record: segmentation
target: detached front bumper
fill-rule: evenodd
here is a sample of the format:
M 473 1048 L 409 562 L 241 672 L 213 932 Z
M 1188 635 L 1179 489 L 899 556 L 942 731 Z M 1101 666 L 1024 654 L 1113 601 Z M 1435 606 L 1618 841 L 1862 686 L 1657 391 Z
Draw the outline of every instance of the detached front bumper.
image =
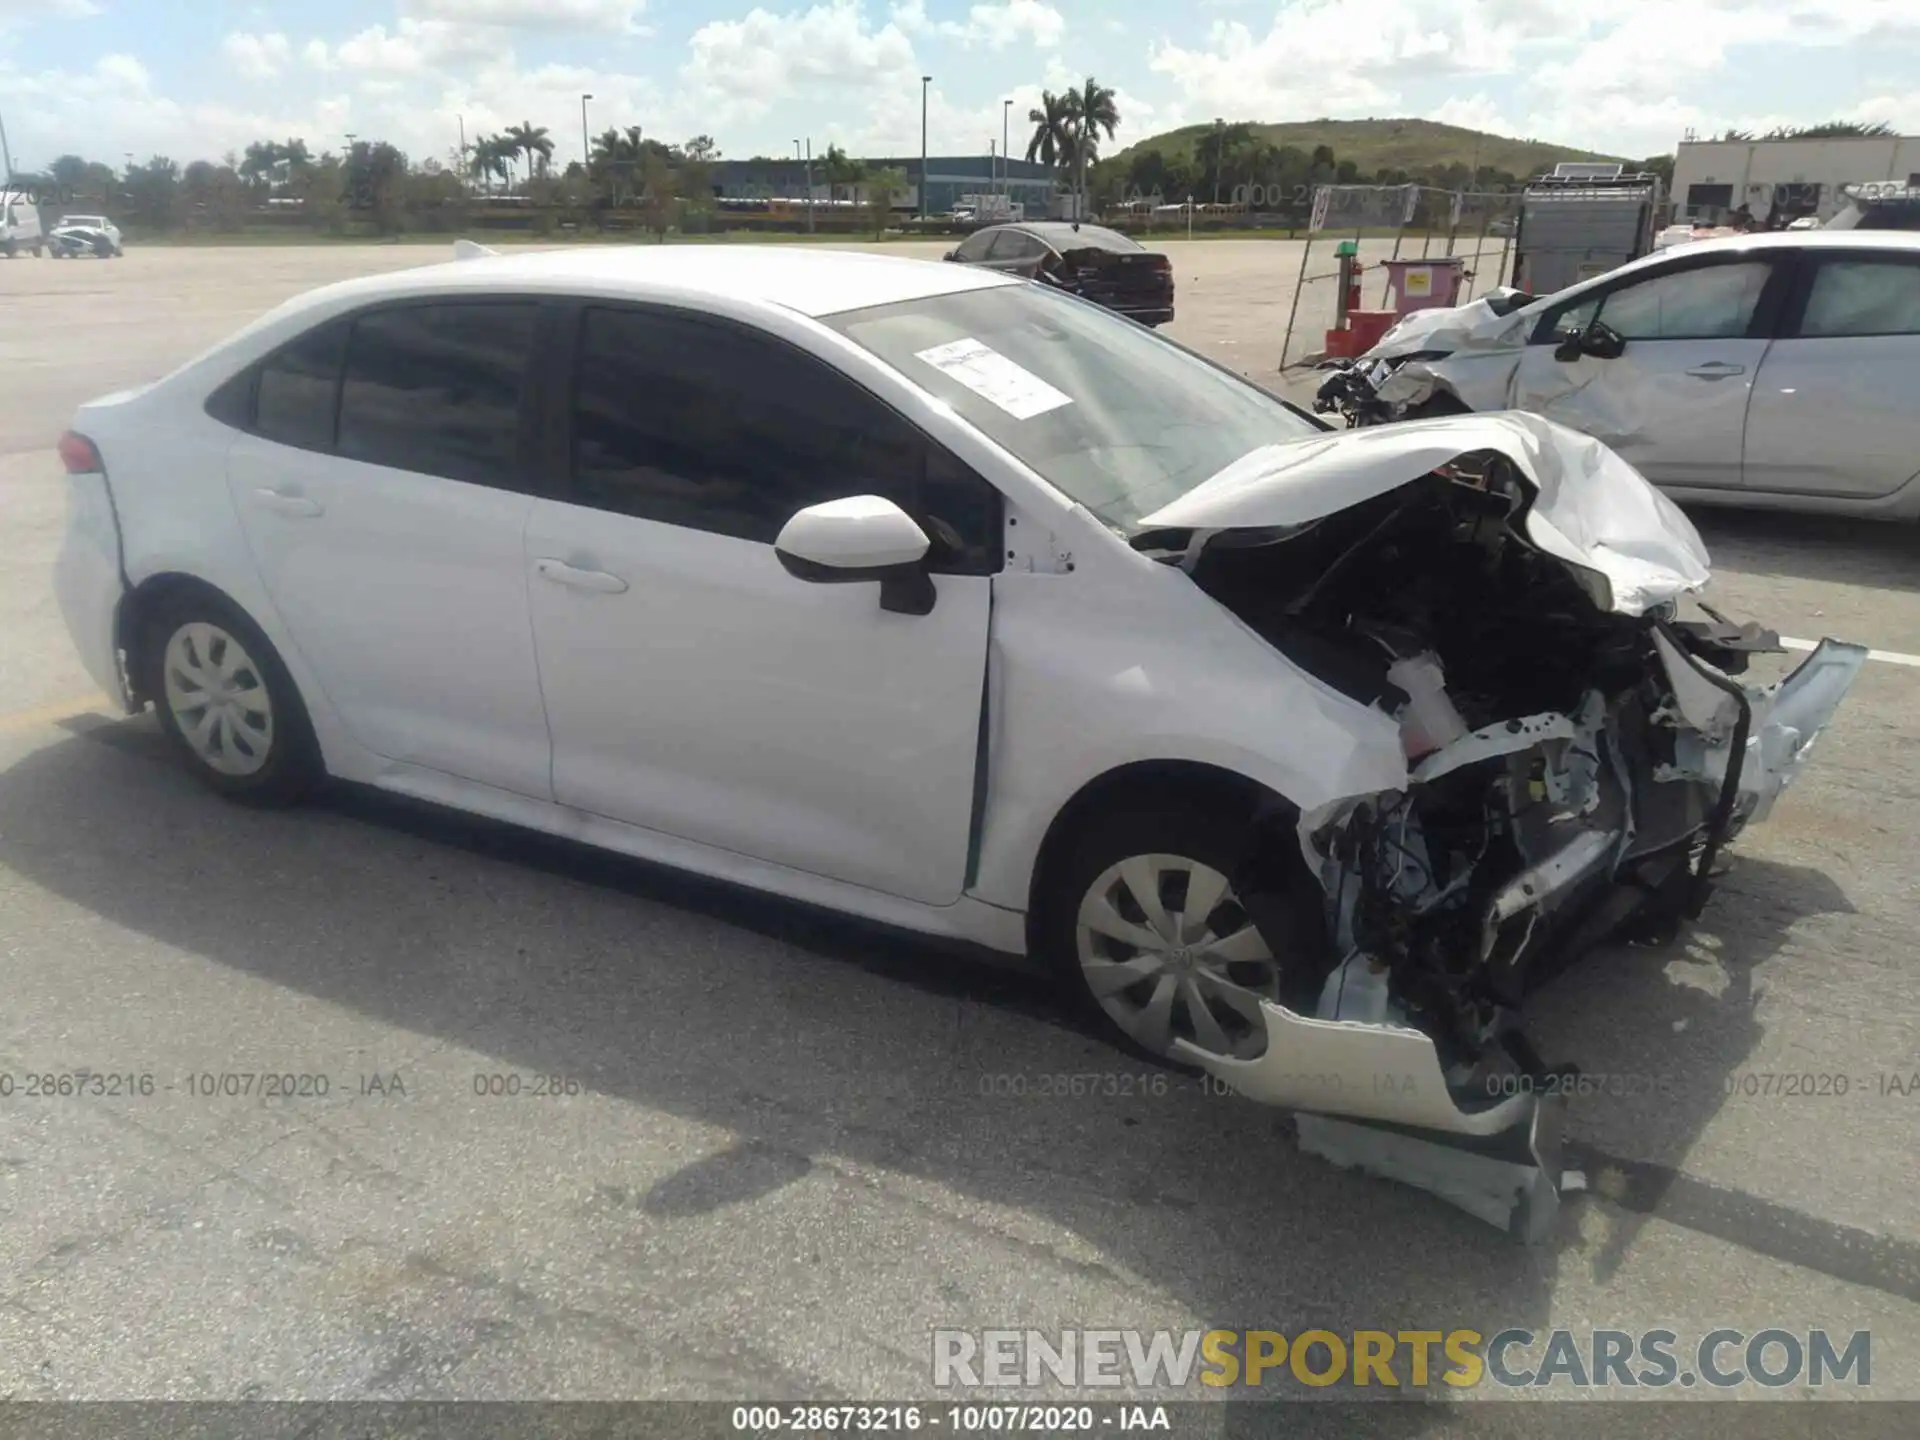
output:
M 1179 1040 L 1175 1052 L 1249 1099 L 1298 1112 L 1299 1144 L 1310 1153 L 1425 1189 L 1524 1239 L 1539 1241 L 1552 1233 L 1560 1193 L 1578 1182 L 1560 1166 L 1559 1145 L 1564 1089 L 1516 1080 L 1479 1104 L 1449 1087 L 1434 1041 L 1422 1031 L 1398 1023 L 1335 1019 L 1324 998 L 1321 1016 L 1309 1016 L 1263 1000 L 1266 1049 L 1251 1060 L 1221 1055 Z M 1768 811 L 1799 774 L 1868 656 L 1867 647 L 1826 639 L 1785 679 L 1766 687 L 1744 686 L 1684 647 L 1672 632 L 1659 628 L 1655 642 L 1672 688 L 1672 703 L 1653 720 L 1672 729 L 1674 761 L 1655 770 L 1652 780 L 1708 788 L 1719 797 L 1713 817 L 1695 839 L 1706 844 L 1692 875 L 1698 889 L 1719 845 Z M 1581 831 L 1561 852 L 1519 876 L 1495 898 L 1493 913 L 1549 912 L 1560 892 L 1603 876 L 1621 838 L 1613 831 Z M 1454 747 L 1469 757 L 1479 753 L 1471 736 Z

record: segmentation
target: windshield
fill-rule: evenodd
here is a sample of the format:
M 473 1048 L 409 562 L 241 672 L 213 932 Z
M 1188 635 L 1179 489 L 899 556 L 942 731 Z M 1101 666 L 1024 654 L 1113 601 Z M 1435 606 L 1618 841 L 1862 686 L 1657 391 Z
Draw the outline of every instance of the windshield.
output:
M 1260 446 L 1321 433 L 1321 427 L 1264 392 L 1137 324 L 1104 309 L 1038 285 L 1022 284 L 967 291 L 821 317 L 823 321 L 906 375 L 1109 525 L 1123 531 Z

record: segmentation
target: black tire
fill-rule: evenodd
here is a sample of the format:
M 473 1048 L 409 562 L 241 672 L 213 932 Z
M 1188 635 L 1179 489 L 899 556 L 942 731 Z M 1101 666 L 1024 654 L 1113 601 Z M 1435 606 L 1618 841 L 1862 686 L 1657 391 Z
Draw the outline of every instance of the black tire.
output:
M 1265 976 L 1252 963 L 1226 966 L 1236 986 L 1262 998 L 1295 1005 L 1324 971 L 1325 938 L 1318 890 L 1300 860 L 1291 811 L 1280 805 L 1270 815 L 1257 813 L 1260 801 L 1251 791 L 1237 793 L 1224 786 L 1184 794 L 1172 787 L 1130 803 L 1104 805 L 1081 819 L 1048 870 L 1045 894 L 1036 898 L 1031 938 L 1036 957 L 1048 966 L 1073 1006 L 1100 1035 L 1131 1055 L 1191 1072 L 1196 1067 L 1122 1023 L 1095 994 L 1081 954 L 1081 905 L 1114 868 L 1133 857 L 1177 856 L 1213 870 L 1229 881 L 1228 898 L 1208 913 L 1216 919 L 1207 931 L 1240 941 L 1242 928 L 1254 927 L 1270 952 Z M 1240 1010 L 1208 1004 L 1238 1054 L 1258 1055 L 1266 1038 L 1256 1005 L 1240 1001 Z M 1088 937 L 1093 962 L 1139 963 L 1143 952 L 1092 931 Z M 1188 1010 L 1191 993 L 1178 978 L 1171 1034 L 1199 1040 Z M 1163 912 L 1172 917 L 1182 881 L 1171 869 L 1161 876 Z M 1156 976 L 1115 996 L 1122 1007 L 1143 1000 L 1162 982 Z M 1214 1001 L 1221 993 L 1216 981 L 1195 977 L 1199 990 Z M 1207 965 L 1203 957 L 1182 957 L 1180 966 Z M 1126 920 L 1140 918 L 1117 905 Z
M 1471 413 L 1471 408 L 1449 392 L 1436 390 L 1428 399 L 1408 408 L 1402 416 L 1402 420 L 1416 420 Z
M 269 808 L 293 805 L 306 797 L 324 779 L 324 766 L 302 698 L 271 642 L 240 608 L 212 590 L 197 588 L 177 590 L 160 598 L 143 618 L 140 650 L 142 689 L 152 701 L 162 727 L 186 769 L 210 789 L 232 801 Z M 228 750 L 232 763 L 256 766 L 243 773 L 227 773 L 210 762 L 188 737 L 169 693 L 169 646 L 188 627 L 208 627 L 238 643 L 247 663 L 235 672 L 239 683 L 247 686 L 250 676 L 266 694 L 268 739 L 264 747 L 251 742 L 248 733 L 228 723 L 224 732 L 235 737 Z M 228 652 L 216 643 L 206 658 L 217 661 Z M 256 722 L 261 711 L 243 705 Z

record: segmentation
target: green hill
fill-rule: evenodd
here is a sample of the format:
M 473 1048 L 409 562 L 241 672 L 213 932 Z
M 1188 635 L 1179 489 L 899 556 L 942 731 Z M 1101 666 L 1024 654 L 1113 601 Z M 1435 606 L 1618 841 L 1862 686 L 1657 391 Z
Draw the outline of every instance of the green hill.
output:
M 1291 147 L 1310 153 L 1319 145 L 1329 146 L 1338 161 L 1352 161 L 1366 177 L 1384 169 L 1423 173 L 1456 164 L 1525 177 L 1547 170 L 1560 161 L 1608 162 L 1626 159 L 1544 141 L 1514 139 L 1418 118 L 1249 123 L 1255 139 L 1279 147 Z M 1196 143 L 1214 128 L 1204 123 L 1176 129 L 1135 143 L 1107 158 L 1124 166 L 1134 155 L 1157 148 L 1170 162 L 1191 160 Z

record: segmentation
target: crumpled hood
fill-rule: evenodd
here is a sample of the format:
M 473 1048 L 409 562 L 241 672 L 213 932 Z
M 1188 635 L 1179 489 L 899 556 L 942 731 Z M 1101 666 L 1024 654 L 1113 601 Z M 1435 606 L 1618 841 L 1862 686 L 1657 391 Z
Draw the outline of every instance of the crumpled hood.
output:
M 1537 494 L 1524 519 L 1525 536 L 1538 548 L 1575 568 L 1602 609 L 1635 616 L 1707 584 L 1710 560 L 1695 527 L 1680 509 L 1605 444 L 1557 423 L 1525 412 L 1505 411 L 1365 427 L 1261 447 L 1140 522 L 1139 530 L 1195 530 L 1197 540 L 1221 531 L 1301 526 L 1366 501 L 1467 456 L 1492 451 L 1506 457 Z
M 1485 349 L 1524 345 L 1526 334 L 1532 329 L 1533 304 L 1499 315 L 1492 309 L 1492 301 L 1520 292 L 1502 287 L 1463 306 L 1414 311 L 1407 315 L 1361 357 L 1360 364 L 1422 353 L 1454 353 L 1463 349 Z

